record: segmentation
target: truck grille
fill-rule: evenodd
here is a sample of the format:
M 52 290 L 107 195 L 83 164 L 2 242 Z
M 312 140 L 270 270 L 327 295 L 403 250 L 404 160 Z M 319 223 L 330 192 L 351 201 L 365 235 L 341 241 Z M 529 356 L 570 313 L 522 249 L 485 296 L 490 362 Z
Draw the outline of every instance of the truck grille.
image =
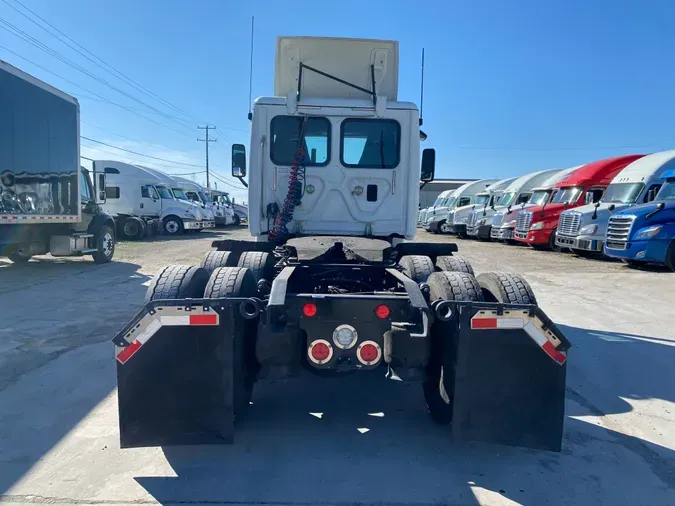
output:
M 477 211 L 473 211 L 468 215 L 467 222 L 467 227 L 471 227 L 475 225 L 476 221 L 477 221 L 478 213 Z
M 612 216 L 609 220 L 606 239 L 606 246 L 611 249 L 625 250 L 631 228 L 635 218 L 634 216 Z
M 494 227 L 498 227 L 502 225 L 505 215 L 506 214 L 495 214 L 492 220 L 492 224 Z
M 579 230 L 581 219 L 581 214 L 574 212 L 566 212 L 561 214 L 559 221 L 557 234 L 560 235 L 572 236 L 576 236 Z
M 520 211 L 517 216 L 516 227 L 516 231 L 523 233 L 527 233 L 533 218 L 533 213 L 526 211 Z

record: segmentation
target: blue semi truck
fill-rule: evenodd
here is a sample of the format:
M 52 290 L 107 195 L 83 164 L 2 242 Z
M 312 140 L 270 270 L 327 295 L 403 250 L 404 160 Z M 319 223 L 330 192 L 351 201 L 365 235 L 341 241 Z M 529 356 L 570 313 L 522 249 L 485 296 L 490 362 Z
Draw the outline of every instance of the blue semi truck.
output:
M 628 208 L 611 216 L 609 220 L 604 250 L 605 254 L 611 257 L 619 258 L 632 265 L 639 265 L 649 263 L 664 265 L 675 272 L 675 169 L 668 169 L 660 177 L 665 181 L 653 202 Z

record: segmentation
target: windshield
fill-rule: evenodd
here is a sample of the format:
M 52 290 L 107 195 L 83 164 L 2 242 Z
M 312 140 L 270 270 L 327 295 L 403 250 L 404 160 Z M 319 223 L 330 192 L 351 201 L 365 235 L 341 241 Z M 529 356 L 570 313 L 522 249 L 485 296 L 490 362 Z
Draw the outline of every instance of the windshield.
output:
M 484 206 L 488 203 L 490 199 L 490 195 L 478 195 L 476 198 L 475 204 L 478 206 Z
M 615 184 L 610 184 L 601 200 L 604 203 L 634 203 L 644 188 L 644 183 L 617 183 Z
M 197 192 L 202 202 L 205 203 L 209 202 L 209 200 L 205 193 L 201 191 L 199 191 Z
M 537 205 L 542 205 L 546 203 L 551 193 L 551 190 L 538 190 L 540 191 L 535 191 L 529 201 L 530 204 Z
M 552 201 L 552 203 L 561 203 L 565 202 L 569 204 L 576 202 L 584 189 L 580 187 L 568 187 L 566 188 L 562 188 L 555 196 Z
M 442 206 L 447 207 L 453 207 L 454 204 L 457 199 L 455 198 L 457 197 L 450 197 L 445 199 L 443 204 L 442 205 Z
M 656 200 L 675 200 L 675 180 L 671 181 L 667 181 L 662 187 L 656 197 Z
M 517 192 L 508 192 L 510 193 L 505 193 L 499 201 L 499 205 L 502 206 L 508 206 L 508 205 L 513 203 L 517 194 L 515 193 Z
M 175 198 L 174 197 L 170 189 L 166 187 L 162 186 L 157 186 L 156 188 L 158 191 L 162 199 L 172 200 Z
M 172 190 L 176 198 L 183 200 L 188 200 L 183 190 L 178 188 L 173 188 Z
M 437 198 L 436 200 L 431 207 L 434 207 L 441 206 L 443 201 L 446 199 L 444 198 Z

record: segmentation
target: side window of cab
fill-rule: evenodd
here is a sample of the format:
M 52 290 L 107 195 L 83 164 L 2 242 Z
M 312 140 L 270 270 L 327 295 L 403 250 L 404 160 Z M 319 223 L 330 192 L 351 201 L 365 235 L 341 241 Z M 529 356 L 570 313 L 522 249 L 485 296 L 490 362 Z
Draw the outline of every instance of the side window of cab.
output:
M 91 196 L 88 178 L 84 172 L 80 172 L 81 201 L 86 201 L 91 200 Z

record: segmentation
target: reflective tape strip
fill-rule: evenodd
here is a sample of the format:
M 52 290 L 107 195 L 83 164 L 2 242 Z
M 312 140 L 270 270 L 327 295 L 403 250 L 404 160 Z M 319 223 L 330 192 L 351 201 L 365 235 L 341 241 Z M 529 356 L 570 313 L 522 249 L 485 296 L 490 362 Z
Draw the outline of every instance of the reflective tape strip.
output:
M 494 316 L 494 312 L 488 311 L 479 311 L 471 320 L 471 328 L 475 330 L 488 329 L 523 329 L 533 340 L 542 349 L 554 360 L 561 365 L 566 362 L 566 353 L 562 351 L 557 350 L 556 347 L 560 342 L 552 332 L 543 330 L 542 325 L 538 318 L 526 316 L 526 313 L 516 313 L 524 316 L 520 318 Z
M 140 320 L 138 325 L 125 336 L 125 340 L 130 341 L 129 346 L 118 348 L 120 350 L 116 357 L 121 364 L 125 364 L 162 326 L 215 326 L 219 325 L 219 314 L 214 312 L 205 312 L 203 308 L 193 308 L 192 314 L 183 311 L 183 314 L 165 315 L 160 315 L 164 311 L 178 311 L 178 308 L 170 307 L 158 308 L 156 312 L 152 314 L 147 314 Z M 140 330 L 140 333 L 134 335 L 135 332 Z
M 58 215 L 0 215 L 0 223 L 8 223 L 12 224 L 20 222 L 41 220 L 46 223 L 61 222 L 67 222 L 76 223 L 81 221 L 78 216 Z
M 471 321 L 471 329 L 522 329 L 525 324 L 524 320 L 521 318 L 503 318 L 499 317 L 495 318 L 487 317 L 474 317 Z

